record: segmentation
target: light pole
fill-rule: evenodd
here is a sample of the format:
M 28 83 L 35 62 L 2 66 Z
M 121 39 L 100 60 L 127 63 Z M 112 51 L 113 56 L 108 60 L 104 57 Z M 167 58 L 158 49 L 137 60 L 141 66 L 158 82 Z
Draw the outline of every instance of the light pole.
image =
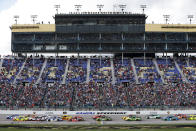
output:
M 147 5 L 140 5 L 141 10 L 142 9 L 144 15 L 145 11 L 146 7 L 147 9 Z
M 35 24 L 36 18 L 39 16 L 35 15 L 31 15 L 31 16 L 33 23 L 34 24 Z
M 16 24 L 17 24 L 19 17 L 20 16 L 16 15 L 14 17 Z
M 124 12 L 124 10 L 126 7 L 126 5 L 125 4 L 121 4 L 120 3 L 119 8 L 121 8 L 122 12 Z
M 97 7 L 99 10 L 100 13 L 101 11 L 101 9 L 105 6 L 101 4 L 98 4 Z
M 60 7 L 60 5 L 54 5 L 54 7 L 56 10 L 56 11 L 58 15 L 58 10 Z
M 194 15 L 188 15 L 188 19 L 190 20 L 190 25 L 192 21 L 192 20 L 194 17 Z
M 163 15 L 163 16 L 165 20 L 167 25 L 168 20 L 169 22 L 170 15 Z
M 79 12 L 82 7 L 82 5 L 74 5 L 77 12 Z

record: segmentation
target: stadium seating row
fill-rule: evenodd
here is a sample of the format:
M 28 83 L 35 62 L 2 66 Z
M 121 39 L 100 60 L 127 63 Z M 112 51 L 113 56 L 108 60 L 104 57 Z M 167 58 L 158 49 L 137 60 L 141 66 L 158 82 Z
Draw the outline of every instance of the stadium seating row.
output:
M 96 58 L 86 59 L 88 58 L 46 58 L 42 57 L 30 58 L 31 57 L 25 58 L 6 57 L 4 58 L 0 68 L 0 107 L 13 108 L 32 108 L 36 107 L 43 108 L 65 108 L 74 109 L 72 108 L 82 109 L 86 108 L 91 109 L 128 108 L 164 107 L 163 106 L 171 107 L 175 106 L 192 107 L 196 107 L 196 76 L 195 72 L 196 68 L 196 62 L 195 58 L 185 59 L 187 58 L 171 59 L 172 58 L 164 59 L 142 59 L 136 58 L 132 59 L 128 58 L 123 59 L 113 58 L 115 59 L 105 58 L 100 59 Z M 111 82 L 115 79 L 115 83 Z M 64 78 L 65 83 L 62 82 Z
M 56 82 L 58 83 L 62 83 L 64 76 L 66 83 L 74 82 L 78 82 L 82 83 L 86 82 L 88 77 L 91 82 L 110 82 L 115 78 L 115 83 L 132 82 L 136 82 L 138 78 L 138 83 L 147 83 L 151 82 L 158 83 L 166 83 L 185 82 L 186 78 L 189 83 L 196 83 L 196 65 L 195 58 L 185 59 L 170 59 L 172 58 L 164 59 L 134 59 L 134 67 L 131 59 L 125 58 L 124 60 L 118 59 L 113 59 L 114 64 L 109 58 L 105 59 L 90 59 L 90 66 L 88 70 L 87 61 L 89 61 L 85 58 L 83 59 L 71 58 L 66 72 L 67 59 L 37 58 L 34 59 L 30 58 L 23 59 L 19 58 L 4 58 L 3 61 L 0 74 L 0 82 L 7 82 L 11 84 L 22 83 L 22 82 L 35 84 L 42 83 L 52 83 Z M 112 74 L 112 70 L 114 70 L 114 77 Z M 182 73 L 185 77 L 185 80 L 183 78 Z M 179 65 L 179 69 L 178 70 L 177 65 Z M 87 71 L 89 70 L 89 75 L 88 75 Z M 114 68 L 112 68 L 112 63 Z

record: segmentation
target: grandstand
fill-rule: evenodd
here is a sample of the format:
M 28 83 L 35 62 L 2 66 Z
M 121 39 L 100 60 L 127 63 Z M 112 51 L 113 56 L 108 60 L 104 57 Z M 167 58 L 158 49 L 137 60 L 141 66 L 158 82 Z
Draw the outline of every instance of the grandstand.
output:
M 112 12 L 92 13 L 84 12 L 82 13 L 55 14 L 55 24 L 34 24 L 22 25 L 16 24 L 11 26 L 12 34 L 12 38 L 11 49 L 14 55 L 2 57 L 0 63 L 0 109 L 8 108 L 13 109 L 25 108 L 26 109 L 52 109 L 75 110 L 131 110 L 139 108 L 156 108 L 160 109 L 177 108 L 196 108 L 196 61 L 195 57 L 188 54 L 192 53 L 196 53 L 196 25 L 168 24 L 146 24 L 146 14 L 134 14 L 127 12 Z M 79 55 L 70 57 L 59 55 L 63 53 L 75 53 Z M 83 53 L 89 53 L 100 54 L 93 56 L 79 56 Z M 52 53 L 57 54 L 54 56 L 44 56 L 43 53 Z M 104 53 L 109 53 L 114 56 L 100 56 Z M 157 57 L 158 53 L 163 53 L 162 57 Z M 169 52 L 172 56 L 168 56 Z

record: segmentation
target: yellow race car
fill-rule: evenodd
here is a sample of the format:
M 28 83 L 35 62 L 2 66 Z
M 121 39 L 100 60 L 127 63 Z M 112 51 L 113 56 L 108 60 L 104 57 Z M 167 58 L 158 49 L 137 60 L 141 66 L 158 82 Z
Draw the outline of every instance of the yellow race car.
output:
M 60 118 L 62 118 L 62 120 L 69 120 L 73 117 L 69 115 L 64 115 Z
M 140 117 L 133 115 L 128 115 L 130 116 L 126 116 L 122 117 L 123 120 L 128 121 L 141 121 L 142 120 L 141 117 Z
M 187 120 L 196 120 L 196 115 L 189 115 L 187 118 Z
M 28 117 L 24 116 L 18 116 L 20 117 L 16 117 L 12 120 L 15 121 L 28 121 Z

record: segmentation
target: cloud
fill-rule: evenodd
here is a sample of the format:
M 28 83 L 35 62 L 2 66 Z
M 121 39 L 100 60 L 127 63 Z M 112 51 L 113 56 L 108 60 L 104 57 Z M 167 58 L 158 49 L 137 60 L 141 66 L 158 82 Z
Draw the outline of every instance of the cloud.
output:
M 0 0 L 0 12 L 5 9 L 7 9 L 14 5 L 17 1 L 18 0 Z
M 146 13 L 148 16 L 147 23 L 151 23 L 153 21 L 156 23 L 162 23 L 164 22 L 163 18 L 163 14 L 167 14 L 171 15 L 170 23 L 188 23 L 187 15 L 191 14 L 196 15 L 195 7 L 196 1 L 194 0 L 18 0 L 14 5 L 11 1 L 10 6 L 6 6 L 7 9 L 0 12 L 0 19 L 1 17 L 0 26 L 0 49 L 0 54 L 6 54 L 11 53 L 10 49 L 11 41 L 11 32 L 9 28 L 14 22 L 13 15 L 19 15 L 20 17 L 18 23 L 21 24 L 28 24 L 32 22 L 30 15 L 38 15 L 37 22 L 45 21 L 43 22 L 47 24 L 49 20 L 52 23 L 54 23 L 54 19 L 52 17 L 55 13 L 54 4 L 59 4 L 62 6 L 59 10 L 60 13 L 66 13 L 70 12 L 75 11 L 74 5 L 79 4 L 83 5 L 81 11 L 98 11 L 96 4 L 104 4 L 103 11 L 113 11 L 113 4 L 126 4 L 127 6 L 126 11 L 135 13 L 142 12 L 140 8 L 141 3 L 147 5 Z M 193 24 L 194 22 L 196 20 L 193 20 Z

